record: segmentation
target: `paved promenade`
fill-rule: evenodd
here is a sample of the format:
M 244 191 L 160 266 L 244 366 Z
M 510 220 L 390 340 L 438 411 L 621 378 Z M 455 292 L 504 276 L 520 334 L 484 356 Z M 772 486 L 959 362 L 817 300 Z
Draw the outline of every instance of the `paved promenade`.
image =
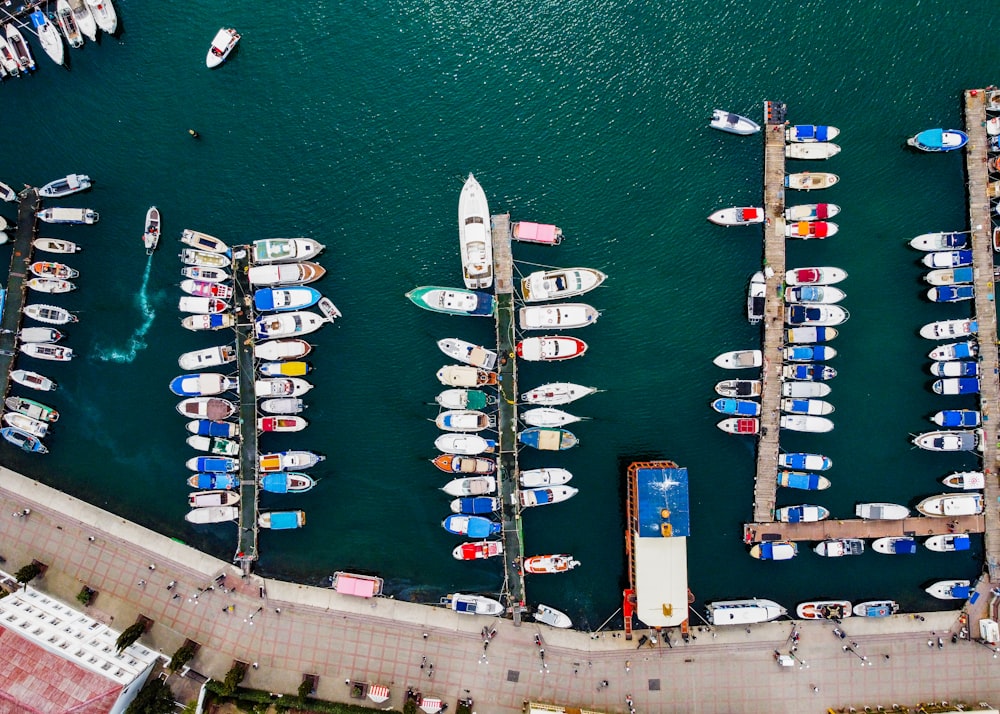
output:
M 5 469 L 0 469 L 0 552 L 10 573 L 36 558 L 50 567 L 33 585 L 72 604 L 84 583 L 100 592 L 88 613 L 121 631 L 142 614 L 156 622 L 144 642 L 169 657 L 187 637 L 203 645 L 191 667 L 221 680 L 235 659 L 260 665 L 250 670 L 245 685 L 294 694 L 304 674 L 319 674 L 318 697 L 348 701 L 348 679 L 389 685 L 392 707 L 400 708 L 408 685 L 452 704 L 468 690 L 481 714 L 518 712 L 527 698 L 623 713 L 625 694 L 633 695 L 638 712 L 818 712 L 850 706 L 938 701 L 1000 701 L 1000 659 L 979 643 L 949 641 L 955 613 L 926 613 L 924 622 L 905 615 L 883 620 L 846 619 L 847 639 L 837 638 L 829 624 L 801 624 L 797 655 L 807 666 L 779 668 L 773 658 L 773 650 L 789 651 L 792 623 L 784 622 L 710 632 L 694 627 L 692 642 L 641 648 L 606 631 L 599 636 L 461 615 L 442 609 L 387 599 L 367 600 L 338 595 L 330 590 L 248 576 L 243 579 L 238 568 Z M 497 635 L 484 653 L 481 629 L 497 623 Z M 944 648 L 928 647 L 928 638 L 945 637 Z M 533 639 L 537 631 L 543 639 L 544 662 Z M 858 654 L 842 651 L 856 641 Z M 607 573 L 610 588 L 616 574 Z

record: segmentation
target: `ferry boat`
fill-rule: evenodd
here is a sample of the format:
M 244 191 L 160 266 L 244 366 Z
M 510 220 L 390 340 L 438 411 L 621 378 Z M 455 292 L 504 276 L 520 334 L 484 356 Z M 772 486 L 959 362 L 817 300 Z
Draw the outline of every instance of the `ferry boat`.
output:
M 769 621 L 787 614 L 787 610 L 773 600 L 752 598 L 748 599 L 708 602 L 706 606 L 707 619 L 713 625 L 745 625 Z
M 482 187 L 470 172 L 461 192 L 458 209 L 458 222 L 460 241 L 460 251 L 465 287 L 470 290 L 478 290 L 489 289 L 493 284 L 493 264 L 491 222 L 488 204 Z

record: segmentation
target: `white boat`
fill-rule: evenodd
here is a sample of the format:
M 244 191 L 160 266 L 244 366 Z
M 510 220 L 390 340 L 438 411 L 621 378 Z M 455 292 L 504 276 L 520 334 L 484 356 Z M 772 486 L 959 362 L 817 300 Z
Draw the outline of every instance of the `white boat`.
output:
M 915 435 L 912 440 L 913 444 L 922 449 L 939 452 L 951 452 L 981 450 L 982 429 L 967 431 L 933 431 Z
M 229 303 L 222 299 L 213 297 L 198 297 L 185 295 L 179 298 L 178 305 L 178 311 L 200 315 L 220 314 L 230 309 Z
M 717 225 L 728 226 L 737 226 L 757 224 L 763 223 L 765 219 L 764 209 L 760 207 L 731 207 L 718 210 L 708 216 L 709 221 Z
M 533 618 L 537 622 L 558 628 L 566 629 L 572 627 L 572 621 L 568 616 L 552 607 L 540 603 L 536 608 L 533 614 Z
M 21 68 L 20 62 L 5 36 L 0 35 L 0 79 L 5 74 L 13 77 L 20 76 Z M 6 197 L 13 193 L 12 189 L 4 184 L 0 192 L 5 198 L 4 200 L 14 200 Z
M 197 266 L 187 266 L 180 271 L 185 278 L 201 282 L 207 282 L 218 283 L 229 280 L 231 276 L 225 269 Z
M 555 406 L 567 404 L 598 391 L 597 388 L 583 386 L 578 384 L 562 382 L 544 384 L 520 395 L 521 401 L 535 405 L 548 406 Z
M 522 299 L 527 303 L 537 302 L 578 296 L 588 292 L 601 285 L 606 280 L 607 275 L 599 270 L 576 267 L 572 268 L 533 272 L 521 280 Z
M 984 507 L 983 495 L 979 493 L 948 493 L 925 498 L 916 505 L 917 511 L 926 516 L 933 517 L 952 517 L 982 514 Z
M 441 599 L 441 604 L 457 612 L 464 614 L 496 616 L 504 614 L 504 607 L 500 602 L 483 596 L 454 593 Z
M 785 330 L 785 340 L 786 344 L 808 344 L 828 342 L 834 340 L 839 334 L 835 328 L 824 326 L 805 326 Z
M 808 381 L 787 381 L 782 383 L 781 388 L 782 397 L 801 399 L 806 399 L 821 398 L 829 395 L 832 390 L 831 386 L 822 382 Z
M 966 490 L 981 490 L 985 488 L 985 477 L 984 472 L 968 471 L 962 472 L 954 472 L 943 478 L 942 483 L 951 488 Z
M 803 285 L 801 286 L 791 286 L 786 289 L 784 295 L 785 302 L 791 304 L 835 304 L 846 298 L 846 292 L 836 287 L 821 285 Z
M 143 241 L 147 255 L 152 255 L 156 248 L 160 237 L 161 223 L 160 212 L 155 206 L 151 206 L 147 211 L 143 236 Z
M 183 400 L 177 404 L 176 409 L 181 415 L 191 419 L 207 419 L 215 421 L 224 420 L 232 416 L 237 410 L 236 405 L 227 400 L 216 397 L 192 397 Z
M 306 261 L 314 258 L 324 250 L 325 246 L 314 239 L 301 237 L 297 238 L 273 238 L 254 241 L 252 245 L 252 259 L 255 264 L 259 265 L 275 263 L 285 263 Z
M 241 35 L 236 32 L 234 28 L 221 28 L 214 37 L 206 56 L 206 67 L 211 68 L 219 66 L 225 61 L 233 49 L 241 39 Z
M 187 370 L 192 370 L 222 365 L 235 361 L 237 356 L 236 350 L 233 345 L 221 345 L 184 353 L 178 358 L 178 363 L 181 368 Z
M 117 31 L 117 15 L 111 0 L 85 0 L 91 9 L 93 15 L 100 30 L 112 36 Z
M 527 337 L 516 344 L 516 355 L 526 361 L 562 361 L 582 356 L 587 350 L 587 344 L 578 338 L 554 335 L 549 335 L 540 337 Z
M 4 400 L 4 405 L 9 409 L 39 421 L 51 423 L 56 422 L 59 417 L 58 411 L 51 407 L 31 399 L 17 396 L 12 396 Z
M 34 71 L 36 67 L 30 48 L 15 23 L 7 23 L 5 32 L 7 41 L 18 60 L 22 71 L 25 72 Z M 8 198 L 4 200 L 13 201 L 15 198 Z
M 60 254 L 70 254 L 81 250 L 80 246 L 73 242 L 66 240 L 47 238 L 37 238 L 32 243 L 34 248 L 44 252 Z
M 819 454 L 801 453 L 783 453 L 778 455 L 778 466 L 787 469 L 801 469 L 807 471 L 824 471 L 829 470 L 832 466 L 832 460 L 825 456 Z
M 566 469 L 560 468 L 540 468 L 521 471 L 519 477 L 519 482 L 522 487 L 527 488 L 535 488 L 567 484 L 572 478 L 572 473 Z
M 835 326 L 846 322 L 851 314 L 844 308 L 838 305 L 824 304 L 793 304 L 786 307 L 785 312 L 785 323 L 790 326 Z
M 834 406 L 828 402 L 818 399 L 807 399 L 783 398 L 780 402 L 780 407 L 781 411 L 791 414 L 804 414 L 810 416 L 824 416 L 833 413 L 835 410 Z
M 974 282 L 975 270 L 970 266 L 963 266 L 963 267 L 935 269 L 927 272 L 923 279 L 928 283 L 934 286 L 941 287 L 968 284 Z
M 825 142 L 830 141 L 839 136 L 840 132 L 837 127 L 822 125 L 792 125 L 785 128 L 785 141 L 793 143 L 808 143 Z
M 293 312 L 269 314 L 257 319 L 254 324 L 255 338 L 262 340 L 276 338 L 296 337 L 309 334 L 321 328 L 328 320 L 321 316 L 310 311 L 297 311 Z
M 83 37 L 79 30 L 72 10 L 69 5 L 68 0 L 57 0 L 56 5 L 56 20 L 71 47 L 76 48 L 82 47 L 84 43 Z
M 707 619 L 714 626 L 727 625 L 739 625 L 743 626 L 773 620 L 786 614 L 788 610 L 772 600 L 752 598 L 748 599 L 708 602 L 706 606 Z
M 840 557 L 863 554 L 864 548 L 864 540 L 857 538 L 842 538 L 823 541 L 816 545 L 813 550 L 819 555 L 825 557 Z
M 818 600 L 798 604 L 795 615 L 800 619 L 823 620 L 834 620 L 838 621 L 852 615 L 853 609 L 851 602 L 844 600 Z
M 460 252 L 465 286 L 469 289 L 489 289 L 493 284 L 493 265 L 491 223 L 488 203 L 482 188 L 470 172 L 461 192 L 458 208 L 458 222 L 460 241 Z
M 790 144 L 785 147 L 785 157 L 791 159 L 816 160 L 828 159 L 841 152 L 841 147 L 835 143 L 829 142 L 814 142 L 812 143 L 794 143 Z
M 435 448 L 445 453 L 474 456 L 483 453 L 492 453 L 496 447 L 495 442 L 474 434 L 450 433 L 439 436 L 434 442 Z
M 522 561 L 523 568 L 526 573 L 537 574 L 550 574 L 568 572 L 580 566 L 580 561 L 575 559 L 572 555 L 566 554 L 546 554 L 548 555 L 529 556 Z
M 901 520 L 907 518 L 910 514 L 909 509 L 904 506 L 896 504 L 880 502 L 874 502 L 872 503 L 858 503 L 855 508 L 855 515 L 860 518 L 868 520 Z
M 785 230 L 786 237 L 793 239 L 801 239 L 805 240 L 814 239 L 823 239 L 834 235 L 839 231 L 839 227 L 836 223 L 825 221 L 799 221 L 786 223 Z
M 259 431 L 266 432 L 292 432 L 304 430 L 308 425 L 308 421 L 303 417 L 292 415 L 277 416 L 258 417 L 257 422 L 257 427 Z
M 169 388 L 175 395 L 188 397 L 213 396 L 224 392 L 238 389 L 239 383 L 237 378 L 213 372 L 201 372 L 203 373 L 187 374 L 176 377 L 170 382 Z
M 45 198 L 58 198 L 87 190 L 91 188 L 92 184 L 90 177 L 82 174 L 71 174 L 64 177 L 57 179 L 46 184 L 38 190 L 39 195 Z
M 944 269 L 964 267 L 972 264 L 972 250 L 953 250 L 949 251 L 937 251 L 926 253 L 920 261 L 926 267 L 936 269 Z
M 496 365 L 498 357 L 497 352 L 457 338 L 443 338 L 436 343 L 443 353 L 462 363 L 486 370 L 492 370 Z
M 84 0 L 68 0 L 78 28 L 83 35 L 88 39 L 92 41 L 96 41 L 98 27 L 95 19 L 89 7 Z
M 878 553 L 890 555 L 907 554 L 914 554 L 916 551 L 916 542 L 914 538 L 903 536 L 880 537 L 872 542 L 872 550 Z
M 788 523 L 800 523 L 815 522 L 826 520 L 830 515 L 829 510 L 821 506 L 806 504 L 799 504 L 775 509 L 775 513 L 774 517 L 776 521 Z
M 760 396 L 762 391 L 762 380 L 734 379 L 729 380 L 723 380 L 717 383 L 714 388 L 716 393 L 723 397 L 736 398 L 750 398 Z
M 550 329 L 573 329 L 588 326 L 596 322 L 600 314 L 596 309 L 589 305 L 581 303 L 556 304 L 524 307 L 520 308 L 518 313 L 520 329 L 525 330 Z
M 254 384 L 256 398 L 299 397 L 309 392 L 314 387 L 311 383 L 304 379 L 297 377 L 258 379 Z
M 943 534 L 929 537 L 924 542 L 925 547 L 932 551 L 939 552 L 947 552 L 966 551 L 970 549 L 971 541 L 968 534 Z
M 65 50 L 62 38 L 57 29 L 46 17 L 42 10 L 35 10 L 30 15 L 30 19 L 42 48 L 50 58 L 58 65 L 63 65 L 65 60 Z
M 929 339 L 947 339 L 968 337 L 978 332 L 978 324 L 976 320 L 972 319 L 952 319 L 929 323 L 923 326 L 919 332 L 920 336 Z
M 230 313 L 223 314 L 190 315 L 181 320 L 182 326 L 192 331 L 211 330 L 217 330 L 232 327 L 236 324 L 235 317 Z
M 0 182 L 0 200 L 3 200 L 7 202 L 17 202 L 17 193 L 8 185 L 6 183 Z M 6 219 L 4 219 L 3 224 L 4 229 L 7 226 Z
M 62 339 L 64 335 L 58 329 L 47 327 L 24 327 L 18 333 L 18 338 L 21 342 L 30 343 L 55 343 Z
M 842 210 L 838 204 L 824 203 L 816 204 L 805 204 L 786 207 L 783 213 L 786 221 L 800 221 L 827 220 L 837 215 Z
M 970 233 L 966 231 L 959 231 L 955 232 L 935 232 L 918 235 L 909 241 L 909 245 L 918 250 L 927 252 L 963 249 L 968 247 L 970 240 Z
M 442 489 L 447 494 L 454 497 L 479 496 L 493 494 L 496 490 L 497 482 L 494 476 L 485 475 L 463 478 L 458 478 L 448 482 Z
M 758 132 L 762 129 L 759 124 L 746 117 L 719 109 L 714 109 L 710 123 L 710 127 L 729 133 L 740 135 L 750 135 Z
M 212 507 L 195 508 L 189 511 L 185 516 L 185 520 L 194 524 L 209 524 L 233 521 L 237 520 L 239 516 L 239 506 L 216 506 Z
M 74 323 L 79 320 L 74 314 L 63 308 L 56 306 L 44 304 L 29 304 L 24 307 L 24 314 L 29 317 L 37 321 L 49 324 L 63 324 Z
M 326 272 L 325 268 L 314 262 L 304 262 L 300 263 L 285 263 L 258 265 L 250 267 L 248 274 L 248 279 L 251 284 L 268 286 L 277 285 L 291 285 L 306 284 L 318 280 L 324 276 Z
M 309 451 L 297 450 L 282 451 L 284 452 L 260 454 L 258 458 L 258 467 L 261 473 L 272 473 L 282 471 L 297 471 L 310 468 L 324 461 L 327 457 Z
M 233 506 L 239 503 L 240 499 L 240 495 L 232 490 L 214 490 L 198 491 L 188 495 L 189 507 L 194 508 L 203 508 Z
M 12 412 L 4 413 L 2 419 L 4 424 L 21 430 L 39 438 L 45 437 L 48 432 L 48 424 L 44 422 L 20 413 Z
M 51 294 L 57 294 L 69 292 L 77 288 L 71 281 L 48 278 L 42 278 L 34 277 L 24 283 L 31 289 L 40 292 Z
M 733 369 L 756 368 L 761 367 L 763 363 L 763 354 L 761 350 L 736 350 L 720 354 L 712 362 L 717 366 L 726 369 Z
M 785 283 L 790 286 L 801 285 L 828 285 L 838 283 L 847 278 L 847 272 L 840 268 L 824 266 L 825 267 L 810 267 L 789 269 L 785 275 Z
M 435 402 L 440 406 L 446 409 L 481 409 L 485 407 L 496 403 L 496 398 L 487 396 L 482 390 L 465 389 L 447 389 L 438 394 L 435 398 Z
M 218 456 L 236 456 L 240 451 L 240 443 L 236 440 L 198 435 L 194 435 L 186 438 L 186 443 L 196 450 Z
M 51 207 L 40 211 L 36 214 L 39 220 L 47 223 L 58 224 L 83 224 L 90 225 L 99 222 L 99 215 L 95 210 L 84 208 L 73 208 Z
M 562 485 L 564 486 L 556 486 L 532 489 L 524 489 L 518 490 L 518 499 L 519 503 L 522 508 L 533 507 L 552 504 L 562 502 L 578 494 L 578 488 Z
M 521 413 L 521 417 L 524 422 L 530 426 L 545 427 L 558 427 L 577 422 L 581 420 L 581 418 L 559 409 L 548 407 L 537 407 L 525 411 Z
M 25 355 L 44 360 L 67 362 L 73 359 L 74 354 L 71 348 L 52 344 L 40 343 L 24 343 L 19 346 L 19 350 Z
M 181 236 L 180 241 L 194 249 L 198 250 L 224 254 L 229 254 L 230 250 L 224 241 L 214 236 L 201 232 L 190 229 L 183 229 Z
M 752 275 L 748 285 L 747 308 L 747 312 L 748 322 L 752 325 L 759 324 L 763 319 L 765 313 L 766 297 L 766 278 L 763 271 L 758 271 Z
M 833 430 L 834 426 L 833 422 L 829 419 L 819 416 L 812 416 L 797 414 L 785 414 L 780 416 L 779 423 L 780 428 L 792 431 L 815 433 L 825 433 Z
M 183 292 L 196 297 L 206 297 L 217 298 L 225 300 L 232 298 L 234 291 L 232 286 L 223 284 L 218 282 L 212 282 L 189 279 L 182 280 L 179 286 Z
M 53 380 L 38 373 L 31 371 L 22 369 L 18 369 L 10 372 L 10 378 L 15 382 L 29 388 L 41 391 L 48 391 L 55 390 L 57 386 Z
M 464 409 L 462 410 L 447 410 L 439 414 L 434 421 L 439 429 L 452 432 L 477 432 L 495 425 L 489 416 L 482 411 Z
M 813 173 L 809 172 L 802 172 L 786 175 L 784 181 L 785 187 L 795 190 L 816 190 L 828 188 L 834 185 L 839 181 L 839 177 L 835 174 L 818 172 Z
M 254 356 L 258 359 L 270 361 L 295 360 L 304 357 L 310 353 L 312 346 L 303 339 L 279 339 L 260 342 L 254 345 Z
M 191 248 L 186 248 L 181 251 L 180 256 L 181 260 L 185 265 L 209 268 L 225 269 L 231 265 L 231 259 L 224 254 L 208 251 L 199 250 Z
M 305 407 L 303 400 L 295 397 L 268 398 L 260 402 L 259 407 L 260 411 L 270 414 L 279 415 L 292 415 L 300 413 Z
M 970 580 L 957 579 L 955 580 L 944 580 L 936 582 L 924 589 L 927 593 L 938 599 L 967 599 L 970 595 Z
M 205 436 L 209 435 L 228 439 L 240 436 L 240 425 L 236 423 L 227 421 L 217 421 L 197 419 L 188 422 L 185 426 L 186 430 L 193 434 Z

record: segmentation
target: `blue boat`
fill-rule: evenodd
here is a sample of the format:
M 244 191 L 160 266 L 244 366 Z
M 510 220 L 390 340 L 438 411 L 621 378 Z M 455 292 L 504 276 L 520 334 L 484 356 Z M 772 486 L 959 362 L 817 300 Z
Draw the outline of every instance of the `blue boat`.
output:
M 837 373 L 835 369 L 826 365 L 819 363 L 805 363 L 803 364 L 793 364 L 785 365 L 782 370 L 782 375 L 786 379 L 805 381 L 826 381 L 834 378 Z
M 779 471 L 777 475 L 777 482 L 778 486 L 797 489 L 814 491 L 819 490 L 824 490 L 830 487 L 830 480 L 823 476 L 811 473 L 785 470 L 787 471 Z
M 981 425 L 981 415 L 978 411 L 966 409 L 961 409 L 957 410 L 942 410 L 933 415 L 929 420 L 943 427 L 977 427 Z
M 836 356 L 837 352 L 834 348 L 823 345 L 803 345 L 801 346 L 791 346 L 783 348 L 782 353 L 783 357 L 786 361 L 799 362 L 824 361 L 832 358 Z
M 190 487 L 202 490 L 235 489 L 239 487 L 240 483 L 238 476 L 230 473 L 210 472 L 197 473 L 190 477 L 187 482 Z
M 840 130 L 836 127 L 821 125 L 793 125 L 786 128 L 786 141 L 796 143 L 828 142 L 839 136 Z
M 578 444 L 578 439 L 572 432 L 563 429 L 544 427 L 532 427 L 518 433 L 518 441 L 524 444 L 540 450 L 563 450 L 571 448 Z
M 236 472 L 239 467 L 239 462 L 235 458 L 221 457 L 200 456 L 189 459 L 185 464 L 188 469 L 199 472 Z
M 501 532 L 502 524 L 481 516 L 469 515 L 453 515 L 447 517 L 442 524 L 445 530 L 455 535 L 466 535 L 473 538 L 484 538 Z
M 957 150 L 963 148 L 968 142 L 967 134 L 959 130 L 951 129 L 947 130 L 939 128 L 935 128 L 922 131 L 907 140 L 908 145 L 925 152 L 944 152 Z
M 752 547 L 749 554 L 754 558 L 761 560 L 789 560 L 798 554 L 797 544 L 791 541 L 765 541 Z
M 713 401 L 711 405 L 714 410 L 722 414 L 741 416 L 758 416 L 760 413 L 760 404 L 754 401 L 728 398 L 720 398 Z
M 213 437 L 230 438 L 239 436 L 239 425 L 233 422 L 219 421 L 204 419 L 190 421 L 187 426 L 188 431 L 197 435 Z
M 306 286 L 289 286 L 285 287 L 264 288 L 256 290 L 253 297 L 255 309 L 262 312 L 277 311 L 290 311 L 308 308 L 317 303 L 322 297 L 321 293 L 313 288 Z
M 888 617 L 895 614 L 899 610 L 899 605 L 894 601 L 889 600 L 887 601 L 870 601 L 857 604 L 853 608 L 853 615 L 860 617 L 868 617 L 879 618 Z
M 313 488 L 316 482 L 311 476 L 300 472 L 277 472 L 264 474 L 260 480 L 262 490 L 269 493 L 300 493 L 305 492 Z
M 962 285 L 955 285 L 939 286 L 930 288 L 927 293 L 928 299 L 934 302 L 955 302 L 974 299 L 974 285 L 964 284 Z
M 5 427 L 0 430 L 0 436 L 13 445 L 18 447 L 26 452 L 44 454 L 48 452 L 48 450 L 39 438 L 29 433 L 15 427 Z
M 283 511 L 261 512 L 258 518 L 258 525 L 263 528 L 267 528 L 273 530 L 297 529 L 305 525 L 306 519 L 304 511 L 300 510 L 294 510 L 292 511 Z
M 932 363 L 929 367 L 929 371 L 932 376 L 945 377 L 973 377 L 979 375 L 979 366 L 977 361 L 964 361 L 952 360 L 950 361 L 941 361 Z
M 892 555 L 899 554 L 915 554 L 917 551 L 917 543 L 915 539 L 910 537 L 891 536 L 877 539 L 872 543 L 872 550 L 879 553 Z
M 939 251 L 927 253 L 922 259 L 923 265 L 933 269 L 939 269 L 958 268 L 972 265 L 973 261 L 973 254 L 971 250 L 957 250 L 953 251 Z
M 787 469 L 800 470 L 825 471 L 832 467 L 832 460 L 823 455 L 797 452 L 798 453 L 789 453 L 779 454 L 778 461 L 778 465 Z
M 205 373 L 185 374 L 177 376 L 170 382 L 169 388 L 175 395 L 187 397 L 211 396 L 238 389 L 239 384 L 237 378 L 215 373 L 207 372 Z
M 492 497 L 464 497 L 455 499 L 451 503 L 451 510 L 455 513 L 467 515 L 489 514 L 498 511 L 500 507 L 500 502 L 498 498 Z
M 978 378 L 972 377 L 963 377 L 961 378 L 947 378 L 936 380 L 932 385 L 932 389 L 935 393 L 945 395 L 954 395 L 977 394 L 980 392 L 980 383 Z

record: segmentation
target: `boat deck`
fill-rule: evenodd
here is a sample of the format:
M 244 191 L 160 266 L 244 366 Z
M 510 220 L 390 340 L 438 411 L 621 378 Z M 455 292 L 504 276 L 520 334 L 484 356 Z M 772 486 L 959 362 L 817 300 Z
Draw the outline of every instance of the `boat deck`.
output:
M 817 541 L 841 538 L 875 539 L 885 537 L 920 536 L 940 535 L 953 533 L 976 533 L 984 531 L 984 515 L 947 518 L 938 518 L 918 516 L 897 520 L 865 520 L 857 518 L 841 519 L 828 519 L 823 521 L 807 523 L 783 523 L 770 520 L 746 524 L 744 528 L 744 539 L 747 544 L 778 540 L 801 541 Z M 949 523 L 955 524 L 949 529 Z
M 258 457 L 257 406 L 255 387 L 254 340 L 252 302 L 253 289 L 248 280 L 250 247 L 233 247 L 234 305 L 237 309 L 236 342 L 240 400 L 238 409 L 241 438 L 240 463 L 240 510 L 237 552 L 234 559 L 247 574 L 259 556 L 258 549 L 258 496 L 257 461 Z
M 27 301 L 27 289 L 26 281 L 32 277 L 27 268 L 32 262 L 33 241 L 36 236 L 37 223 L 36 213 L 40 205 L 40 199 L 36 188 L 30 188 L 21 192 L 18 207 L 17 225 L 12 237 L 12 255 L 7 286 L 7 293 L 0 321 L 0 371 L 3 375 L 3 400 L 7 397 L 10 390 L 10 373 L 15 366 L 17 351 L 17 334 L 21 327 L 24 307 Z

